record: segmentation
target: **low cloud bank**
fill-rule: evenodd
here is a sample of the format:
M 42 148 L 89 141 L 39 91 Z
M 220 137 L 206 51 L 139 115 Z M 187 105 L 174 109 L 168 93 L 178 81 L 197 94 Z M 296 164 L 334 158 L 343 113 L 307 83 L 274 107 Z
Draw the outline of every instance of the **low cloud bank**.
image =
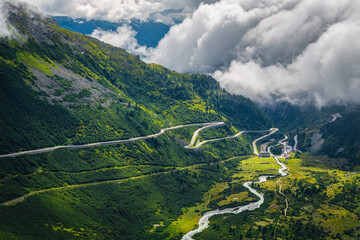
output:
M 160 42 L 157 48 L 153 50 L 148 60 L 161 64 L 181 72 L 204 72 L 212 74 L 225 88 L 232 92 L 241 94 L 261 103 L 285 100 L 297 104 L 305 104 L 312 103 L 318 106 L 335 103 L 360 103 L 360 34 L 360 1 L 340 0 L 262 0 L 258 1 L 246 0 L 222 0 L 213 4 L 201 4 L 191 17 L 187 18 L 180 24 L 172 27 L 167 35 Z
M 7 22 L 7 12 L 4 6 L 4 2 L 0 2 L 0 37 L 10 37 L 11 35 L 11 33 L 9 29 L 9 24 Z
M 13 26 L 11 24 L 8 20 L 10 13 L 18 13 L 18 11 L 22 12 L 26 12 L 30 18 L 35 18 L 33 17 L 44 19 L 42 20 L 47 20 L 49 17 L 43 13 L 36 7 L 25 2 L 20 1 L 16 0 L 1 0 L 0 3 L 0 38 L 17 38 L 20 36 L 16 28 Z M 27 36 L 23 36 L 21 37 L 25 37 Z
M 147 55 L 148 51 L 146 47 L 144 46 L 140 46 L 135 38 L 136 34 L 137 34 L 130 26 L 126 25 L 121 25 L 123 26 L 118 27 L 116 31 L 106 31 L 99 29 L 95 30 L 90 36 L 91 36 L 111 45 L 125 49 L 131 53 L 137 55 L 139 55 L 143 57 Z
M 214 76 L 223 86 L 231 91 L 247 96 L 263 103 L 270 102 L 274 100 L 288 101 L 297 104 L 304 104 L 313 103 L 320 107 L 324 105 L 333 104 L 360 103 L 360 45 L 358 40 L 360 36 L 360 29 L 358 24 L 345 22 L 332 25 L 316 42 L 310 44 L 289 64 L 285 65 L 277 63 L 267 66 L 262 66 L 261 63 L 252 60 L 245 62 L 238 60 L 232 61 L 230 67 L 224 71 L 219 70 L 214 73 Z
M 118 20 L 125 19 L 136 18 L 145 20 L 151 13 L 164 10 L 164 7 L 160 3 L 144 0 L 123 0 L 119 1 L 107 0 L 90 0 L 86 1 L 82 0 L 24 0 L 27 2 L 38 7 L 49 15 L 64 15 L 76 18 L 99 19 L 115 22 Z
M 118 22 L 126 19 L 130 19 L 134 18 L 146 21 L 147 19 L 158 20 L 170 24 L 177 20 L 181 20 L 193 12 L 198 7 L 201 2 L 212 3 L 220 0 L 207 0 L 203 1 L 197 0 L 184 0 L 180 1 L 168 0 L 119 0 L 117 1 L 109 0 L 31 0 L 25 0 L 25 1 L 38 7 L 49 15 L 63 15 L 75 18 L 100 19 L 112 22 Z
M 200 1 L 144 0 L 127 0 L 119 1 L 101 0 L 95 1 L 71 0 L 27 0 L 49 14 L 59 13 L 69 16 L 102 19 L 115 21 L 121 19 L 137 18 L 145 20 L 151 18 L 174 20 L 172 13 L 189 16 L 179 24 L 173 26 L 154 50 L 139 46 L 135 38 L 136 33 L 128 26 L 124 25 L 115 31 L 108 32 L 97 30 L 93 32 L 92 36 L 141 56 L 148 62 L 155 62 L 181 72 L 200 72 L 212 74 L 229 92 L 241 94 L 263 104 L 279 101 L 286 101 L 298 104 L 314 104 L 320 107 L 329 104 L 360 103 L 360 21 L 360 1 L 346 0 L 257 0 L 208 0 L 206 4 Z M 0 36 L 11 37 L 11 28 L 6 21 L 6 13 L 3 0 L 0 4 Z

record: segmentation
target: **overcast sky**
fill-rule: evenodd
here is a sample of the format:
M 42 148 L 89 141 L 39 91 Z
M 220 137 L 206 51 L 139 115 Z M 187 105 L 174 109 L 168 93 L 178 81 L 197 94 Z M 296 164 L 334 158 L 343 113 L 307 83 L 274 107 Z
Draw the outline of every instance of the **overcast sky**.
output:
M 335 103 L 360 103 L 360 1 L 354 0 L 210 0 L 201 5 L 200 1 L 182 0 L 119 0 L 26 0 L 49 14 L 100 19 L 115 21 L 122 19 L 138 18 L 144 20 L 149 18 L 169 22 L 180 16 L 184 21 L 172 27 L 169 32 L 160 42 L 156 49 L 147 49 L 138 45 L 134 37 L 136 33 L 131 28 L 123 27 L 114 32 L 96 31 L 92 36 L 147 57 L 146 61 L 158 63 L 181 72 L 203 72 L 213 75 L 228 91 L 241 94 L 263 103 L 278 100 L 284 100 L 299 104 L 311 102 L 319 106 Z

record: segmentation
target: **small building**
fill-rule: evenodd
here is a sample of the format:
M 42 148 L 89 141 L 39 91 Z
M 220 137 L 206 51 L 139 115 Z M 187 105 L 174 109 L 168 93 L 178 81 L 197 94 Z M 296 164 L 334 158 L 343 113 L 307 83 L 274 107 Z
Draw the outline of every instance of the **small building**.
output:
M 260 152 L 259 154 L 259 158 L 266 158 L 271 157 L 271 156 L 270 152 Z

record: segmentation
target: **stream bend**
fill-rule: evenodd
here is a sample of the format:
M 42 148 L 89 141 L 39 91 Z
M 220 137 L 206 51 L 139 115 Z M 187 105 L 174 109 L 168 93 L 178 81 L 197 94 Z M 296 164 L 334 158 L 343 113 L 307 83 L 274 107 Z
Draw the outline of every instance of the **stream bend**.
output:
M 182 237 L 182 240 L 193 240 L 193 236 L 198 233 L 202 232 L 204 230 L 209 227 L 209 218 L 216 215 L 225 214 L 238 214 L 245 211 L 251 211 L 261 207 L 260 206 L 264 203 L 264 195 L 258 192 L 250 186 L 254 183 L 256 184 L 258 183 L 262 183 L 267 181 L 269 177 L 276 177 L 274 176 L 264 175 L 258 177 L 260 181 L 252 182 L 253 181 L 246 182 L 242 185 L 246 188 L 252 193 L 256 195 L 256 196 L 260 198 L 259 200 L 240 207 L 228 208 L 221 210 L 218 209 L 207 212 L 201 217 L 198 223 L 198 228 L 189 232 Z M 285 176 L 288 174 L 286 165 L 281 162 L 276 156 L 273 156 L 276 161 L 282 168 L 278 170 L 278 171 L 281 176 Z

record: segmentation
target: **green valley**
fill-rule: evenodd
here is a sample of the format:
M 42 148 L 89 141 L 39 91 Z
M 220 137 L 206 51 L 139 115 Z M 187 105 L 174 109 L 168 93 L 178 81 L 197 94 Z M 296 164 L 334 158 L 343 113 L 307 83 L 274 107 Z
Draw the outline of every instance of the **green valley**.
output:
M 287 134 L 291 137 L 289 144 L 294 147 L 293 135 L 298 134 L 300 148 L 305 151 L 312 129 L 294 129 L 299 122 L 263 109 L 246 97 L 229 93 L 212 77 L 204 74 L 181 74 L 154 63 L 146 63 L 137 56 L 88 36 L 66 30 L 58 26 L 54 20 L 24 3 L 5 1 L 7 28 L 13 35 L 0 39 L 0 239 L 122 239 L 127 240 L 150 239 L 182 239 L 188 233 L 203 226 L 198 222 L 210 212 L 221 212 L 209 218 L 209 227 L 194 235 L 194 239 L 360 239 L 360 176 L 356 148 L 346 148 L 343 155 L 330 154 L 332 158 L 294 150 L 288 154 L 284 154 L 284 147 L 279 142 Z M 343 140 L 337 129 L 338 122 L 314 122 L 306 118 L 300 126 L 312 125 L 335 144 Z M 270 141 L 273 148 L 270 157 L 259 157 L 260 146 Z M 334 147 L 329 140 L 324 145 L 323 152 Z M 344 117 L 345 124 L 354 124 L 349 117 Z

